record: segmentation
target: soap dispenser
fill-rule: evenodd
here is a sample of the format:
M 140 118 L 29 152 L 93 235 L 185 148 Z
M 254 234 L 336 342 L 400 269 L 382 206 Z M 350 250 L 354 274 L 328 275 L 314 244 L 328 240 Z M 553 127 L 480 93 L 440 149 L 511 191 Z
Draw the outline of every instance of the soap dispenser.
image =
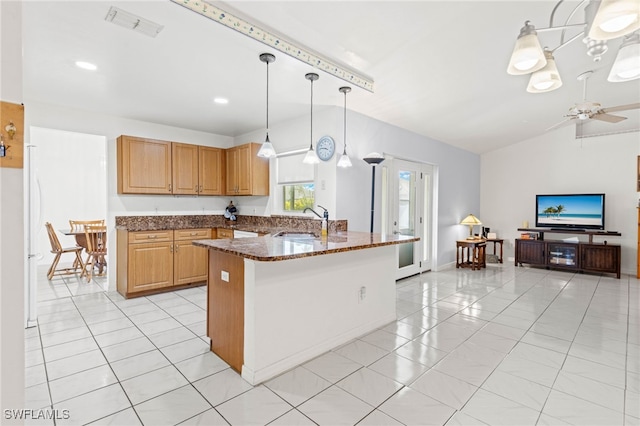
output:
M 328 234 L 328 223 L 329 215 L 328 210 L 323 207 L 319 205 L 317 206 L 321 208 L 324 210 L 323 215 L 321 227 L 321 236 L 326 237 Z

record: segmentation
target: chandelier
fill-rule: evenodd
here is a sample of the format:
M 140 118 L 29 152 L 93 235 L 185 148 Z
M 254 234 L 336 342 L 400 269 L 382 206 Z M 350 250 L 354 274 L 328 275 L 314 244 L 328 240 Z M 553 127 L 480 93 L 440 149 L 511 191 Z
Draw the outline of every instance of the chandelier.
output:
M 512 75 L 531 74 L 527 90 L 531 93 L 542 93 L 554 90 L 562 86 L 562 80 L 555 63 L 554 53 L 580 37 L 586 46 L 587 54 L 597 62 L 608 49 L 607 40 L 624 37 L 608 77 L 609 82 L 623 82 L 640 78 L 640 35 L 637 30 L 640 29 L 640 0 L 584 0 L 577 5 L 569 15 L 564 25 L 554 25 L 555 14 L 564 0 L 559 0 L 551 13 L 549 27 L 536 29 L 530 21 L 526 21 L 517 39 L 508 67 L 507 72 Z M 562 30 L 560 44 L 552 49 L 541 47 L 537 32 Z M 584 8 L 584 22 L 575 24 L 569 22 L 580 9 Z M 565 40 L 566 32 L 579 28 L 579 33 Z

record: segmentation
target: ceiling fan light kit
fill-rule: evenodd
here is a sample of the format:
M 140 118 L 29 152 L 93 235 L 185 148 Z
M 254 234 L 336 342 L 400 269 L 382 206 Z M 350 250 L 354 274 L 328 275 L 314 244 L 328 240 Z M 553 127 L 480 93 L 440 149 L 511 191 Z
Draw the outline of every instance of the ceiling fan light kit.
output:
M 608 80 L 612 82 L 622 82 L 640 78 L 640 36 L 636 32 L 640 27 L 640 0 L 592 0 L 580 2 L 570 14 L 565 25 L 553 26 L 554 16 L 563 0 L 560 0 L 552 10 L 549 28 L 536 29 L 530 21 L 526 21 L 517 39 L 507 70 L 508 74 L 517 75 L 540 73 L 536 76 L 532 75 L 526 90 L 531 93 L 542 93 L 554 90 L 563 85 L 552 53 L 579 38 L 586 44 L 588 55 L 593 57 L 595 62 L 600 61 L 601 57 L 608 49 L 606 44 L 607 40 L 627 36 L 619 49 Z M 553 49 L 541 49 L 537 32 L 562 30 L 560 45 Z M 573 17 L 577 10 L 584 5 L 585 23 L 569 24 L 569 20 Z M 583 30 L 565 42 L 565 31 L 578 28 Z

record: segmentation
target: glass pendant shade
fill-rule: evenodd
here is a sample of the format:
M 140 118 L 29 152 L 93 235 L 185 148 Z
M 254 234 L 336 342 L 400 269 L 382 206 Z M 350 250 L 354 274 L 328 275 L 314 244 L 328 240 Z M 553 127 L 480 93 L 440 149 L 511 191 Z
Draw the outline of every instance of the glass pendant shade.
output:
M 562 81 L 555 63 L 554 57 L 550 51 L 545 50 L 545 55 L 547 64 L 541 69 L 532 73 L 527 88 L 527 92 L 532 93 L 540 93 L 549 92 L 557 89 L 562 86 Z
M 346 153 L 346 151 L 341 155 L 337 164 L 338 167 L 345 168 L 352 167 L 352 163 L 349 157 Z
M 303 160 L 303 163 L 308 164 L 318 164 L 319 162 L 319 158 L 316 153 L 314 149 L 311 147 L 307 152 Z
M 640 28 L 640 1 L 636 0 L 602 0 L 592 23 L 588 36 L 595 40 L 608 40 L 616 38 L 632 33 Z
M 512 75 L 521 75 L 530 73 L 538 70 L 542 68 L 546 65 L 546 61 L 544 53 L 540 45 L 534 26 L 527 21 L 522 29 L 514 47 L 508 67 L 507 72 Z
M 635 33 L 626 37 L 619 50 L 608 77 L 608 82 L 624 82 L 640 78 L 640 34 Z
M 265 158 L 269 158 L 276 157 L 276 153 L 274 148 L 272 144 L 269 139 L 268 132 L 265 141 L 260 148 L 257 154 L 257 156 Z

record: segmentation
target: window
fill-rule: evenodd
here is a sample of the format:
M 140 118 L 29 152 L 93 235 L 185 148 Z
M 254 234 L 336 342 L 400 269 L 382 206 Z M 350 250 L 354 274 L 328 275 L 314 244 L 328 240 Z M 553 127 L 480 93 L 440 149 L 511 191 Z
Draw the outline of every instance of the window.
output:
M 312 208 L 315 203 L 315 192 L 314 183 L 303 183 L 305 184 L 281 185 L 283 192 L 283 211 L 287 212 L 298 211 L 302 211 L 308 207 Z
M 315 203 L 315 167 L 301 163 L 307 150 L 303 150 L 280 154 L 277 158 L 277 182 L 280 189 L 279 192 L 280 197 L 276 202 L 283 213 L 301 212 L 307 207 L 312 207 Z

